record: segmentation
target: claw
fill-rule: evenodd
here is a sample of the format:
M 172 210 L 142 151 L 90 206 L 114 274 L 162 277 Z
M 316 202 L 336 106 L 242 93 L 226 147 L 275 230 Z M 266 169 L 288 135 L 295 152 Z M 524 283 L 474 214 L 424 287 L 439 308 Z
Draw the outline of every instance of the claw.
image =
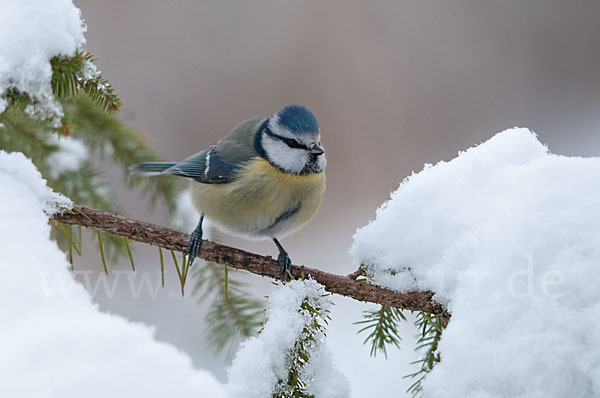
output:
M 196 229 L 192 232 L 189 244 L 184 253 L 188 256 L 188 266 L 192 266 L 193 263 L 199 252 L 201 248 L 202 242 L 202 234 L 203 236 L 202 225 L 204 216 L 202 215 Z
M 280 278 L 285 282 L 289 280 L 289 279 L 293 279 L 293 275 L 291 273 L 291 260 L 288 254 L 278 241 L 277 239 L 273 238 L 273 240 L 277 247 L 279 251 L 278 260 L 280 267 Z
M 289 280 L 291 275 L 291 260 L 286 252 L 283 252 L 278 255 L 278 261 L 280 265 L 280 278 L 285 282 Z

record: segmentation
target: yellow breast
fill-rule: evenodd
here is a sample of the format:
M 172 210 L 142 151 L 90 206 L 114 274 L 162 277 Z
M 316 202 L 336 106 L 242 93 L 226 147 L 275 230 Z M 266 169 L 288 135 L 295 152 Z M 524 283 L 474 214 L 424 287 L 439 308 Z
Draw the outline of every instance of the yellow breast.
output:
M 262 158 L 257 157 L 246 164 L 240 171 L 235 181 L 227 184 L 212 184 L 192 183 L 192 193 L 195 205 L 207 217 L 232 233 L 252 238 L 264 238 L 283 237 L 300 228 L 315 214 L 321 202 L 325 189 L 325 176 L 324 172 L 305 175 L 295 175 L 281 171 Z

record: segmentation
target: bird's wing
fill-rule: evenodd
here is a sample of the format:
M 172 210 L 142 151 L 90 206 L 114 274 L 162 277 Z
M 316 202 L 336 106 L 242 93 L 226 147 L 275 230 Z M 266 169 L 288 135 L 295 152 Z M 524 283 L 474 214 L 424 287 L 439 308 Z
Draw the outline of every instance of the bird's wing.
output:
M 228 183 L 234 180 L 237 176 L 237 170 L 251 159 L 257 156 L 254 146 L 254 134 L 262 118 L 252 118 L 243 122 L 235 128 L 225 137 L 216 144 L 204 151 L 202 151 L 168 168 L 165 172 L 171 174 L 195 179 L 197 181 L 203 183 L 217 184 Z

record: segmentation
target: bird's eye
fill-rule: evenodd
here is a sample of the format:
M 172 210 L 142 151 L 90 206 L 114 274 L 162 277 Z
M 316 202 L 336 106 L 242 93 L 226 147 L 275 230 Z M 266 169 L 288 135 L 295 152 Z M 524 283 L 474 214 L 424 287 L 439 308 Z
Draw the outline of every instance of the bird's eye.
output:
M 283 139 L 287 146 L 288 146 L 291 148 L 305 148 L 305 146 L 293 139 L 287 138 L 285 138 Z

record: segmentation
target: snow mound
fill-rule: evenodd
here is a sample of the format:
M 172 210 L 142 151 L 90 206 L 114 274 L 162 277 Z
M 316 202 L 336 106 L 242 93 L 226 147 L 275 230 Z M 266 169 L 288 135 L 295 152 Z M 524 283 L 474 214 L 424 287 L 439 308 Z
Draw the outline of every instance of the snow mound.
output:
M 20 152 L 8 153 L 0 150 L 0 185 L 9 192 L 2 196 L 11 195 L 15 197 L 0 200 L 0 208 L 3 201 L 16 200 L 20 198 L 28 198 L 36 202 L 34 209 L 40 207 L 47 216 L 72 208 L 72 204 L 71 200 L 59 193 L 55 193 L 46 186 L 46 182 L 30 160 Z M 2 227 L 9 230 L 7 223 L 3 223 Z M 12 215 L 19 218 L 21 215 L 17 213 Z M 4 221 L 6 219 L 0 216 L 0 219 Z M 13 184 L 13 182 L 18 182 L 18 184 Z M 24 212 L 28 211 L 25 207 Z
M 73 5 L 72 0 L 0 0 L 0 70 L 0 97 L 7 90 L 12 88 L 29 95 L 39 103 L 35 106 L 28 109 L 29 113 L 60 120 L 63 113 L 61 105 L 54 99 L 51 85 L 52 69 L 49 61 L 55 55 L 72 55 L 85 43 L 84 34 L 85 28 L 78 8 Z M 5 99 L 0 98 L 0 114 L 5 110 L 7 103 Z
M 208 372 L 193 370 L 190 358 L 169 345 L 153 340 L 153 329 L 140 323 L 132 323 L 118 316 L 100 312 L 83 286 L 74 281 L 69 272 L 66 257 L 50 239 L 49 213 L 70 204 L 69 200 L 47 188 L 31 161 L 19 153 L 0 152 L 0 184 L 4 192 L 0 199 L 0 328 L 0 373 L 2 396 L 79 398 L 84 396 L 101 397 L 163 397 L 167 396 L 190 397 L 226 397 L 223 388 Z
M 451 161 L 426 166 L 422 171 L 407 178 L 379 209 L 375 220 L 357 231 L 351 251 L 356 265 L 364 263 L 376 283 L 401 291 L 416 289 L 435 291 L 437 299 L 446 303 L 452 312 L 452 318 L 439 346 L 442 361 L 424 381 L 424 397 L 600 397 L 600 303 L 600 158 L 583 158 L 554 155 L 528 130 L 515 128 L 498 134 L 485 143 L 461 153 Z
M 331 303 L 323 287 L 313 280 L 297 281 L 291 282 L 280 288 L 269 297 L 267 309 L 267 321 L 260 335 L 244 341 L 228 371 L 228 390 L 231 398 L 271 398 L 276 390 L 277 381 L 287 379 L 289 366 L 288 352 L 292 350 L 306 324 L 310 322 L 310 317 L 305 311 L 300 309 L 303 300 L 307 298 L 313 302 L 317 302 L 326 310 L 330 309 Z M 335 368 L 329 351 L 324 344 L 324 336 L 319 336 L 317 345 L 311 349 L 310 362 L 307 370 L 308 379 L 312 379 L 309 389 L 317 398 L 346 398 L 350 396 L 349 382 L 344 375 Z

